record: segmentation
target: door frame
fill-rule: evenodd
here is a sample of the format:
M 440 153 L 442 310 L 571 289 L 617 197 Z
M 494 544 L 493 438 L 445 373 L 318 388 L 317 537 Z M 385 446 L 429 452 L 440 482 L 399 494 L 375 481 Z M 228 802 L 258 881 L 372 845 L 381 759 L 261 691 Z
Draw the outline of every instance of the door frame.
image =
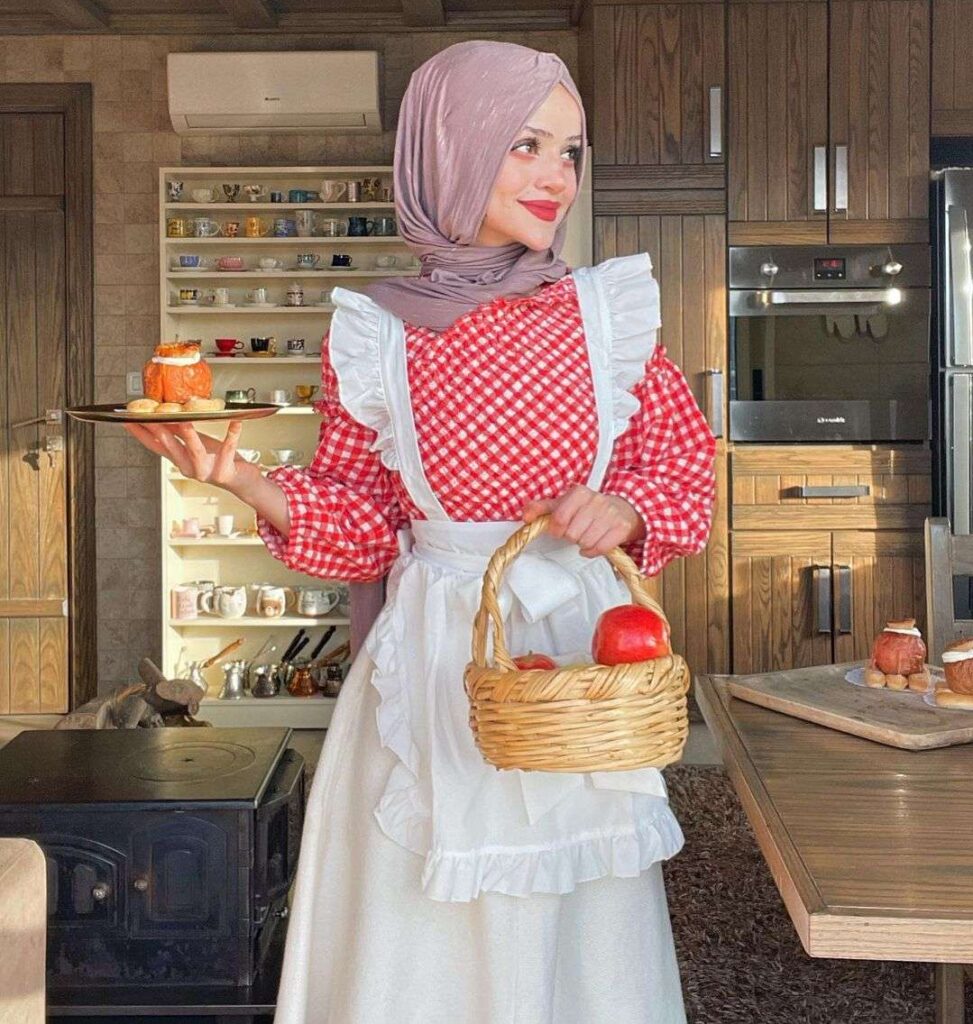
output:
M 66 406 L 91 404 L 94 390 L 93 329 L 93 239 L 92 88 L 90 83 L 34 83 L 26 84 L 0 84 L 0 114 L 60 113 L 64 119 L 65 311 L 66 342 L 65 397 Z M 97 608 L 95 508 L 94 431 L 64 418 L 66 473 L 69 628 L 68 677 L 69 675 L 69 711 L 97 695 Z

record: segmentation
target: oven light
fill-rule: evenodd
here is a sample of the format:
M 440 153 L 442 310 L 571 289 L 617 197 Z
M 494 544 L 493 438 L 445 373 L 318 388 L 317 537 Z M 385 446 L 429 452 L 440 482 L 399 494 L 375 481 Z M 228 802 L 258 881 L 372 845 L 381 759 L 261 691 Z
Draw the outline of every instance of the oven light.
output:
M 892 287 L 888 289 L 886 295 L 886 303 L 889 305 L 896 305 L 901 303 L 902 299 L 902 293 L 900 289 Z

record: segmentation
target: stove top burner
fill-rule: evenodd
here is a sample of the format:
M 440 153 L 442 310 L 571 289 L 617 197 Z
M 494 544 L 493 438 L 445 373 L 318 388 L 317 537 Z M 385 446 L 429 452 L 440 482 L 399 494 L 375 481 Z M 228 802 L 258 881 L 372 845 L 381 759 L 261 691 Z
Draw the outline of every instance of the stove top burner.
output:
M 230 775 L 243 770 L 255 762 L 256 756 L 252 747 L 230 742 L 201 742 L 139 752 L 124 760 L 119 769 L 136 778 L 159 782 L 187 782 Z

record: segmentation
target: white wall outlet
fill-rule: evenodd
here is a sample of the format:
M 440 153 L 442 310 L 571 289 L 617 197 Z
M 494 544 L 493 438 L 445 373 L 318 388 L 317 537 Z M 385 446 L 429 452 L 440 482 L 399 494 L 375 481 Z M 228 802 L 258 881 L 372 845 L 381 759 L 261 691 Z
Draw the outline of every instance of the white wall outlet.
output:
M 142 376 L 141 372 L 130 372 L 126 374 L 126 392 L 129 397 L 142 395 Z

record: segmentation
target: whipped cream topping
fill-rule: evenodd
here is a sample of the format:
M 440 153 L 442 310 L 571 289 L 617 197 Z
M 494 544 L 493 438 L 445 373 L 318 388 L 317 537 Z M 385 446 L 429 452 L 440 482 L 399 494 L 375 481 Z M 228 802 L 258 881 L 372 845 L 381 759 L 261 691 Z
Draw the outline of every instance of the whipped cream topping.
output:
M 900 627 L 885 627 L 884 632 L 894 633 L 902 635 L 921 637 L 921 633 L 919 629 L 915 627 L 908 628 Z
M 198 352 L 192 355 L 176 357 L 174 356 L 153 356 L 151 362 L 158 364 L 176 366 L 186 366 L 193 365 L 201 361 L 201 356 Z
M 973 650 L 963 651 L 943 651 L 942 658 L 943 664 L 961 662 L 967 660 L 973 659 Z

